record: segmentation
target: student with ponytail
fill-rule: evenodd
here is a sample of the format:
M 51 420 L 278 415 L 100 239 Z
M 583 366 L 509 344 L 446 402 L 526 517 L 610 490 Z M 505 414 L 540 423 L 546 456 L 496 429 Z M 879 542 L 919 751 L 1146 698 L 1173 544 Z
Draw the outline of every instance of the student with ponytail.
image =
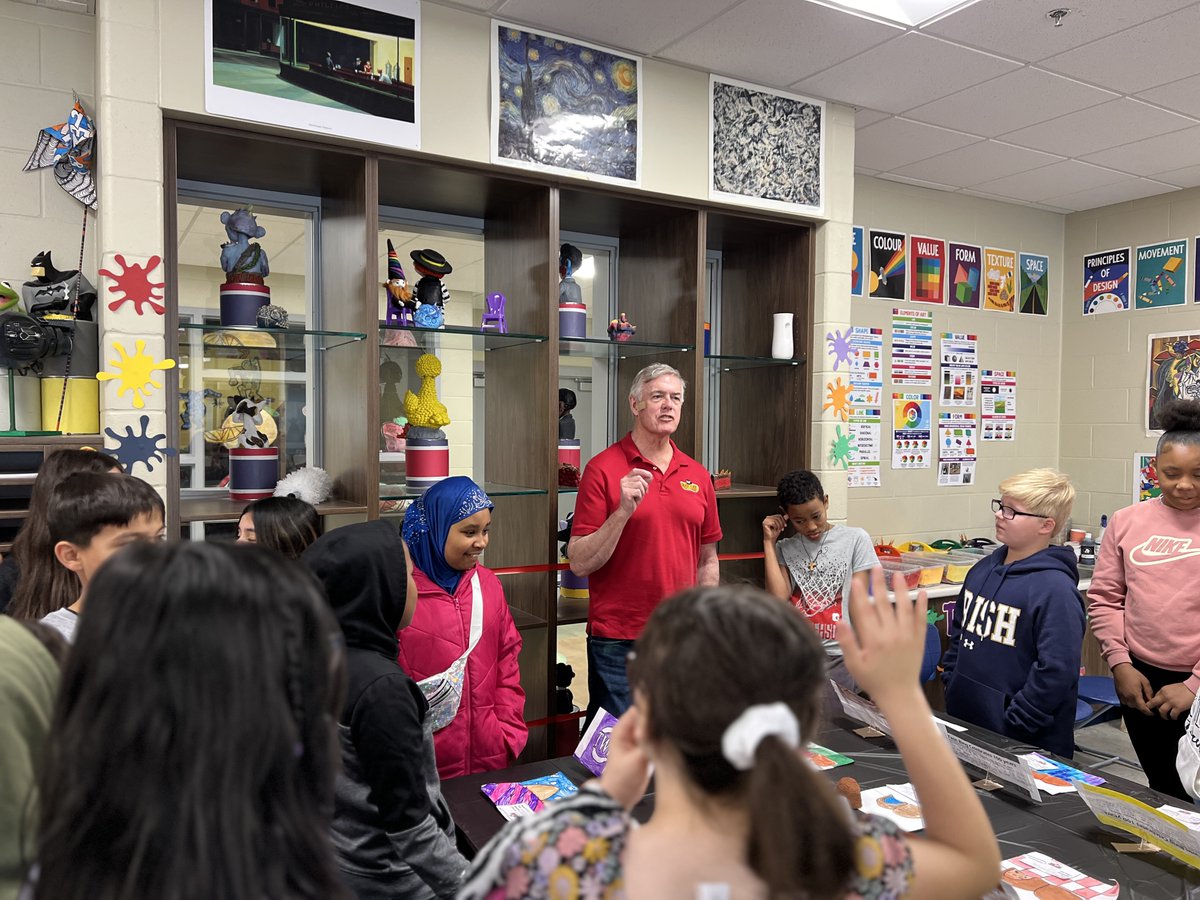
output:
M 909 838 L 887 820 L 848 811 L 827 779 L 804 761 L 802 747 L 818 730 L 825 679 L 825 655 L 814 631 L 788 608 L 761 591 L 741 585 L 691 589 L 665 601 L 653 613 L 628 664 L 634 704 L 611 734 L 608 765 L 600 778 L 538 816 L 513 821 L 478 854 L 459 898 L 573 897 L 598 895 L 622 897 L 906 897 L 948 899 L 978 897 L 999 881 L 999 852 L 983 808 L 935 725 L 917 680 L 925 635 L 925 594 L 912 603 L 901 581 L 894 604 L 873 604 L 861 583 L 851 587 L 851 619 L 839 637 L 849 671 L 872 696 L 893 724 L 895 739 L 923 805 L 927 836 Z M 652 760 L 655 768 L 654 812 L 646 826 L 637 827 L 629 812 L 645 793 Z M 887 595 L 881 569 L 872 573 L 875 597 Z

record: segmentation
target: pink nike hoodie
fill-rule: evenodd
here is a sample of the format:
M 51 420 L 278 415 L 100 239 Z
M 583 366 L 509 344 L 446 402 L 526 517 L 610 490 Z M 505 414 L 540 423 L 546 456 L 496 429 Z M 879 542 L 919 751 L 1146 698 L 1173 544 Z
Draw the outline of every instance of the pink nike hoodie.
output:
M 1115 513 L 1105 534 L 1088 594 L 1090 625 L 1109 667 L 1129 661 L 1131 654 L 1151 665 L 1174 671 L 1192 671 L 1185 684 L 1195 694 L 1200 688 L 1200 510 L 1180 511 L 1165 505 L 1160 498 L 1129 506 Z

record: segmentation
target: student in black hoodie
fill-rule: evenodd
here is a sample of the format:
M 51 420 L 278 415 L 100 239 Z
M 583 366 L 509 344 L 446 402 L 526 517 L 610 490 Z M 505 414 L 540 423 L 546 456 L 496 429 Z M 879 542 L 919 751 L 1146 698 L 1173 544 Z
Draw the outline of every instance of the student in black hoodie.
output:
M 1067 520 L 1076 492 L 1067 477 L 1050 469 L 1037 469 L 1008 478 L 999 485 L 1001 498 L 992 502 L 997 540 L 1003 545 L 969 570 L 949 625 L 949 647 L 943 660 L 946 710 L 952 715 L 1067 758 L 1074 756 L 1073 733 L 1085 615 L 1074 552 L 1068 547 L 1049 545 Z
M 453 897 L 467 864 L 456 848 L 453 822 L 440 790 L 431 731 L 424 721 L 428 703 L 413 680 L 397 665 L 397 630 L 411 622 L 417 595 L 408 554 L 397 528 L 381 520 L 337 528 L 314 542 L 300 558 L 321 581 L 345 637 L 348 684 L 346 703 L 338 725 L 345 772 L 337 779 L 333 839 L 342 875 L 359 899 Z

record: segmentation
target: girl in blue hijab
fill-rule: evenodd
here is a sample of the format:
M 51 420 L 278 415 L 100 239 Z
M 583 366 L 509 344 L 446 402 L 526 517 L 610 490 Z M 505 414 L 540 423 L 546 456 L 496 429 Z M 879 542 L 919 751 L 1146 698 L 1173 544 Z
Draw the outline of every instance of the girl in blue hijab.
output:
M 478 562 L 489 542 L 493 503 L 470 478 L 455 475 L 432 486 L 406 512 L 401 533 L 412 557 L 419 600 L 412 624 L 398 633 L 400 666 L 420 685 L 430 705 L 428 716 L 436 730 L 434 736 L 439 775 L 444 779 L 511 766 L 525 745 L 527 734 L 518 660 L 521 643 L 498 577 Z

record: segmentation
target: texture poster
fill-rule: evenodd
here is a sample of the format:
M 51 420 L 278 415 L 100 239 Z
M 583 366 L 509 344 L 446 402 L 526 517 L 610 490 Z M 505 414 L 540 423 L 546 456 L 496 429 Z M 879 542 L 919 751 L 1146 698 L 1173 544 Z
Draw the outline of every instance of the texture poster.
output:
M 1130 248 L 1120 248 L 1084 256 L 1083 289 L 1083 315 L 1092 315 L 1126 311 L 1129 307 L 1128 279 L 1130 274 Z
M 851 243 L 851 296 L 862 297 L 864 293 L 864 230 L 862 226 L 852 226 Z
M 497 163 L 635 186 L 640 182 L 641 122 L 640 58 L 551 34 L 534 31 L 492 20 L 492 160 Z
M 974 483 L 975 464 L 977 457 L 977 420 L 974 413 L 944 412 L 939 415 L 938 428 L 938 486 L 964 486 Z
M 982 277 L 982 247 L 950 242 L 948 250 L 948 293 L 947 304 L 952 307 L 979 309 L 980 304 Z
M 1135 251 L 1136 266 L 1135 273 L 1135 309 L 1158 308 L 1185 304 L 1187 257 L 1188 242 L 1184 239 L 1137 247 Z
M 1044 316 L 1048 314 L 1048 281 L 1049 257 L 1042 255 L 1020 253 L 1018 266 L 1020 282 L 1019 293 L 1019 313 Z
M 910 269 L 911 273 L 910 290 L 910 301 L 915 302 L 942 304 L 946 266 L 946 242 L 937 239 L 914 236 L 910 239 Z
M 930 386 L 932 382 L 932 352 L 933 340 L 932 310 L 909 310 L 893 306 L 892 315 L 891 375 L 893 383 L 899 385 Z
M 906 276 L 906 233 L 870 229 L 868 254 L 869 270 L 867 274 L 868 294 L 871 298 L 898 300 L 905 300 Z
M 931 468 L 931 395 L 915 393 L 892 393 L 893 417 L 892 469 Z
M 982 410 L 981 420 L 982 428 L 981 441 L 1014 441 L 1017 409 L 1017 377 L 1015 371 L 985 370 L 980 373 Z
M 1173 400 L 1200 400 L 1200 334 L 1176 333 L 1149 334 L 1146 410 L 1146 427 L 1147 435 L 1157 434 L 1161 429 L 1158 419 L 1158 413 L 1165 404 Z
M 1015 311 L 1016 275 L 1015 252 L 991 248 L 984 248 L 984 284 L 983 309 L 1010 313 Z
M 710 194 L 711 198 L 794 212 L 806 212 L 819 215 L 823 213 L 823 194 L 825 102 L 714 76 L 710 78 Z

